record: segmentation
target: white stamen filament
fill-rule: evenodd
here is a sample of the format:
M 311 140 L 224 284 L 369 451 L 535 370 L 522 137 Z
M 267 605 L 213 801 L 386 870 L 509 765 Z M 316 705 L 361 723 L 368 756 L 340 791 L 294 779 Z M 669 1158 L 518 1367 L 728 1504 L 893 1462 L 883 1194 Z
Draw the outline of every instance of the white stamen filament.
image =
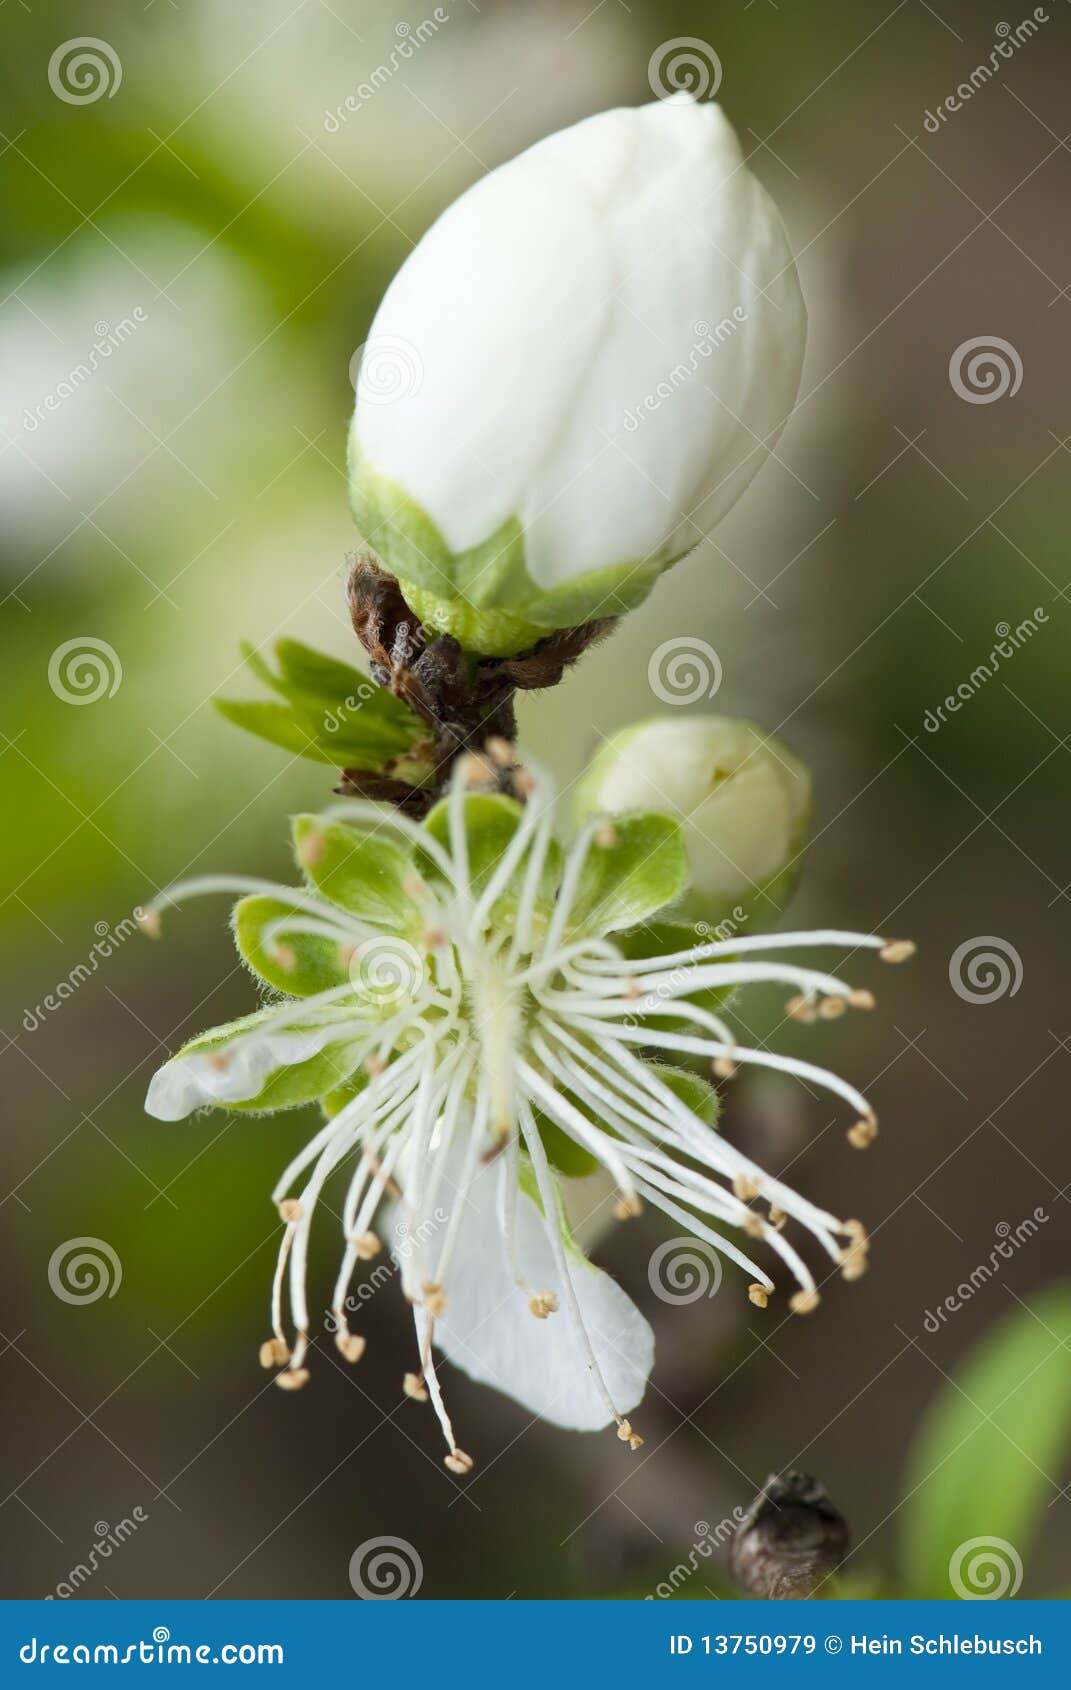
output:
M 736 956 L 753 951 L 832 947 L 840 949 L 883 949 L 891 942 L 884 937 L 841 930 L 814 930 L 783 933 L 772 933 L 700 944 L 692 948 L 665 955 L 631 961 L 626 965 L 629 972 L 637 973 L 674 967 L 679 964 L 696 964 L 720 956 Z M 593 962 L 593 972 L 605 972 Z
M 841 1096 L 866 1118 L 874 1116 L 870 1104 L 856 1089 L 833 1073 L 808 1062 L 771 1052 L 742 1047 L 665 1031 L 632 1028 L 618 1023 L 612 1025 L 613 1037 L 626 1043 L 713 1057 L 727 1057 L 737 1062 L 753 1064 L 792 1074 Z M 608 1025 L 581 1015 L 568 1015 L 566 1019 L 581 1030 L 595 1035 L 606 1034 Z

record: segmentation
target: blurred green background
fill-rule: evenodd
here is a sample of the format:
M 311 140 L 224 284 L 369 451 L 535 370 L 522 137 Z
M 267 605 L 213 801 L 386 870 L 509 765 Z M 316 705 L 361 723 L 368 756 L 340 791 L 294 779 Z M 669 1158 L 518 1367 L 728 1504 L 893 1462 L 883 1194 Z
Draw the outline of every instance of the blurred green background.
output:
M 967 1403 L 961 1438 L 982 1464 L 960 1480 L 954 1535 L 1012 1535 L 1028 1594 L 1053 1594 L 1071 1582 L 1063 1301 L 1021 1309 L 1068 1264 L 1068 553 L 1069 152 L 1065 131 L 1071 14 L 1063 3 L 935 131 L 924 123 L 1020 17 L 967 0 L 654 5 L 643 0 L 451 0 L 445 21 L 403 60 L 397 49 L 434 10 L 335 0 L 211 0 L 17 5 L 1 12 L 0 263 L 3 883 L 4 1331 L 4 1595 L 46 1595 L 85 1557 L 101 1528 L 145 1511 L 137 1536 L 82 1588 L 86 1595 L 350 1596 L 349 1555 L 374 1536 L 403 1536 L 423 1559 L 423 1596 L 642 1595 L 775 1469 L 794 1463 L 820 1476 L 853 1524 L 859 1589 L 901 1588 L 906 1538 L 934 1542 L 943 1481 L 907 1450 L 942 1390 Z M 609 1240 L 601 1256 L 652 1317 L 660 1346 L 637 1459 L 615 1441 L 532 1427 L 514 1405 L 451 1376 L 451 1405 L 480 1466 L 465 1488 L 443 1473 L 431 1416 L 400 1396 L 409 1329 L 399 1296 L 376 1299 L 365 1362 L 345 1375 L 324 1359 L 301 1397 L 282 1399 L 256 1367 L 277 1224 L 266 1194 L 308 1124 L 297 1118 L 155 1124 L 140 1109 L 149 1073 L 187 1034 L 252 1006 L 216 904 L 174 916 L 159 947 L 127 934 L 133 906 L 179 874 L 213 868 L 285 874 L 287 811 L 323 800 L 330 775 L 228 729 L 208 701 L 239 691 L 237 641 L 289 634 L 353 658 L 341 584 L 351 528 L 343 472 L 351 361 L 391 274 L 440 209 L 484 171 L 549 131 L 609 105 L 647 100 L 650 55 L 675 37 L 699 37 L 722 62 L 721 100 L 786 216 L 812 318 L 802 400 L 780 448 L 729 520 L 555 693 L 521 702 L 524 742 L 568 780 L 603 734 L 654 709 L 646 668 L 657 645 L 686 632 L 716 647 L 725 676 L 714 706 L 777 730 L 816 773 L 815 839 L 793 919 L 914 934 L 919 960 L 885 978 L 877 1015 L 815 1030 L 781 1029 L 778 995 L 744 1009 L 756 1034 L 831 1061 L 874 1096 L 884 1133 L 865 1158 L 848 1150 L 831 1112 L 802 1089 L 745 1081 L 730 1096 L 726 1130 L 835 1211 L 863 1216 L 876 1236 L 870 1276 L 832 1291 L 809 1322 L 761 1316 L 739 1295 L 667 1310 L 650 1293 L 646 1260 L 663 1233 L 649 1216 Z M 1050 1339 L 995 1392 L 947 1386 L 968 1347 L 1011 1314 Z M 122 1264 L 116 1295 L 73 1306 L 49 1291 L 52 1252 L 78 1236 L 106 1240 Z M 75 104 L 50 89 L 49 59 L 76 34 L 107 42 L 122 69 L 110 96 Z M 975 336 L 1008 342 L 1024 372 L 1016 393 L 968 403 L 949 381 L 950 358 Z M 949 958 L 982 937 L 1020 960 L 1021 984 L 975 1002 L 952 987 Z M 55 652 L 87 638 L 110 646 L 110 695 L 68 702 L 48 683 Z M 938 732 L 924 726 L 931 711 L 1037 606 L 1048 619 Z M 933 1332 L 924 1319 L 1037 1208 L 1047 1219 Z M 109 331 L 120 343 L 68 397 L 46 404 Z M 334 130 L 324 117 L 384 65 L 376 93 Z M 681 1595 L 724 1589 L 713 1559 L 700 1558 Z M 1033 1367 L 1062 1411 L 1039 1429 Z M 75 970 L 78 985 L 53 1012 L 39 1007 Z M 335 1242 L 323 1232 L 317 1270 L 326 1288 Z M 943 1593 L 943 1549 L 925 1594 Z

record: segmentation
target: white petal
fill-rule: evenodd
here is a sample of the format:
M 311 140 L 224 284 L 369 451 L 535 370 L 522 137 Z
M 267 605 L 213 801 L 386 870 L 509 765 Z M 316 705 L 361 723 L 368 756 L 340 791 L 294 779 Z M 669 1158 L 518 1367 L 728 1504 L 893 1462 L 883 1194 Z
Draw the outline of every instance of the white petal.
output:
M 610 1423 L 604 1403 L 591 1381 L 573 1333 L 540 1212 L 522 1192 L 518 1198 L 515 1239 L 518 1267 L 531 1289 L 555 1292 L 561 1307 L 545 1321 L 531 1316 L 526 1295 L 507 1273 L 495 1202 L 497 1169 L 494 1163 L 482 1167 L 467 1195 L 461 1234 L 446 1286 L 446 1309 L 435 1330 L 435 1341 L 452 1363 L 478 1382 L 495 1386 L 544 1420 L 571 1430 L 596 1430 Z M 622 1414 L 632 1411 L 642 1398 L 653 1363 L 654 1339 L 650 1326 L 625 1292 L 602 1270 L 570 1254 L 575 1289 L 596 1356 L 611 1396 Z M 447 1183 L 441 1203 L 446 1212 L 458 1198 L 456 1189 Z

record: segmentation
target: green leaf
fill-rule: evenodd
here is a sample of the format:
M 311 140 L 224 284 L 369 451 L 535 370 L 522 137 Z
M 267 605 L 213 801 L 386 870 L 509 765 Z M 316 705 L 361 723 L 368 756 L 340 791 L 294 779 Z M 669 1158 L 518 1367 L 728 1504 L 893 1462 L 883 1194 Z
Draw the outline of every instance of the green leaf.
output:
M 385 832 L 379 833 L 309 814 L 293 817 L 292 828 L 295 855 L 310 883 L 325 897 L 364 924 L 394 932 L 418 932 L 422 925 L 420 911 L 406 885 L 416 878 L 412 853 Z
M 687 865 L 681 830 L 669 816 L 652 813 L 620 817 L 601 827 L 588 849 L 569 920 L 570 935 L 599 934 L 636 926 L 677 900 L 687 881 Z
M 401 755 L 427 734 L 427 729 L 405 703 L 356 669 L 291 639 L 280 639 L 275 648 L 280 674 L 269 681 L 293 705 L 296 714 L 308 727 L 316 741 L 363 756 L 377 749 L 386 755 Z
M 217 699 L 213 701 L 220 714 L 235 725 L 282 748 L 288 752 L 337 767 L 341 766 L 334 747 L 329 750 L 321 747 L 305 725 L 297 720 L 290 709 L 284 705 L 266 701 L 234 701 Z
M 279 673 L 274 672 L 262 655 L 246 642 L 242 647 L 244 657 L 259 680 L 282 696 L 286 703 L 264 702 L 216 701 L 218 710 L 231 722 L 292 752 L 336 766 L 381 770 L 426 739 L 428 730 L 403 701 L 379 686 L 357 669 L 292 640 L 282 639 L 274 647 Z
M 239 640 L 239 648 L 243 659 L 258 679 L 272 691 L 277 687 L 277 680 L 264 657 L 250 640 Z
M 287 692 L 294 688 L 314 697 L 343 699 L 363 686 L 379 690 L 369 678 L 354 667 L 292 639 L 282 638 L 276 642 L 275 651 L 281 679 L 272 683 L 282 690 L 285 682 Z
M 1071 1283 L 1052 1287 L 993 1326 L 967 1355 L 929 1409 L 911 1447 L 906 1471 L 903 1516 L 906 1594 L 930 1599 L 962 1594 L 949 1572 L 953 1557 L 974 1539 L 1002 1539 L 1025 1562 L 1045 1515 L 1071 1436 Z M 959 1576 L 971 1590 L 970 1555 L 968 1551 Z M 1002 1563 L 1015 1565 L 1005 1551 L 999 1551 Z
M 244 898 L 235 906 L 233 918 L 236 945 L 245 962 L 259 978 L 287 995 L 305 997 L 344 983 L 349 976 L 341 961 L 339 943 L 327 938 L 299 933 L 283 933 L 266 947 L 261 936 L 265 926 L 290 914 L 302 919 L 304 914 L 283 901 L 257 895 Z

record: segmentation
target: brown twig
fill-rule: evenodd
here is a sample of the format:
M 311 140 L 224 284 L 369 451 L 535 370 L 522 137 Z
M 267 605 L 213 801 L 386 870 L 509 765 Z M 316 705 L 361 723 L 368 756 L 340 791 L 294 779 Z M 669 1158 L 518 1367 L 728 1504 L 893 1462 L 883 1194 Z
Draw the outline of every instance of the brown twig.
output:
M 372 680 L 401 698 L 429 729 L 428 743 L 419 748 L 433 767 L 430 782 L 417 788 L 385 774 L 355 769 L 344 769 L 341 793 L 388 800 L 413 815 L 422 815 L 435 802 L 457 758 L 466 752 L 482 754 L 496 741 L 511 747 L 516 737 L 515 692 L 553 688 L 586 650 L 609 634 L 617 618 L 606 618 L 554 632 L 528 650 L 509 657 L 482 657 L 466 653 L 454 636 L 428 631 L 407 604 L 398 582 L 365 553 L 351 558 L 346 590 L 354 629 L 370 657 Z M 491 786 L 524 799 L 513 778 L 516 766 L 510 757 L 485 756 Z

